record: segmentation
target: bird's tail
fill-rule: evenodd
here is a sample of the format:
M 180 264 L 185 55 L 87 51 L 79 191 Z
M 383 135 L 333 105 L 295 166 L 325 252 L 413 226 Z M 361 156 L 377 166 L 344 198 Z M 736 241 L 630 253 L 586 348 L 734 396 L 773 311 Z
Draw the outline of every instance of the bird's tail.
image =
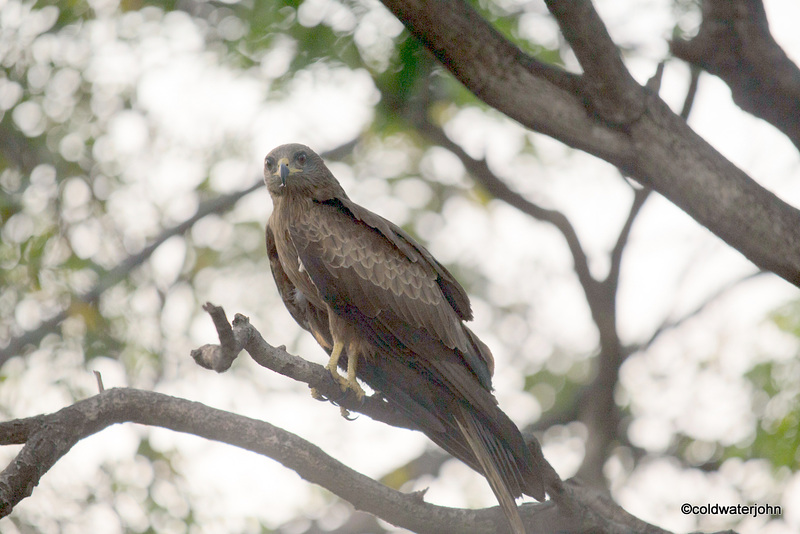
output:
M 501 442 L 497 435 L 490 430 L 472 411 L 462 407 L 456 418 L 457 425 L 462 433 L 499 503 L 513 534 L 525 534 L 525 529 L 514 499 L 524 493 L 531 493 L 529 478 L 520 471 L 519 458 L 515 458 L 508 445 Z M 539 493 L 538 488 L 532 492 Z

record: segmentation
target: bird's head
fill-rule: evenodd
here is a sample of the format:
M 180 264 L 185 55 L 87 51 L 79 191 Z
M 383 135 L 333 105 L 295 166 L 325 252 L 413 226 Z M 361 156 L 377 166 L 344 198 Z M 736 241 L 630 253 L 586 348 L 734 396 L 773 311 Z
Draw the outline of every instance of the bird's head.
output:
M 291 195 L 311 198 L 315 200 L 322 201 L 338 197 L 345 196 L 341 186 L 323 162 L 322 158 L 307 146 L 299 144 L 285 144 L 274 149 L 265 157 L 264 170 L 264 178 L 270 194 L 273 198 Z

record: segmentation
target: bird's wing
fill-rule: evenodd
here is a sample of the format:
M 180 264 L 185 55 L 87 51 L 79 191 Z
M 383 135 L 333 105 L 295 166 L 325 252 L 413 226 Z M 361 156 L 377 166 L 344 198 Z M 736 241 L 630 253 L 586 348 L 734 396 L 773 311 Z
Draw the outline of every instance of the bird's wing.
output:
M 397 232 L 395 226 L 362 208 L 359 218 L 338 201 L 316 204 L 313 216 L 290 225 L 289 235 L 300 259 L 299 265 L 308 273 L 322 299 L 338 314 L 343 316 L 377 348 L 377 364 L 361 366 L 358 375 L 402 410 L 437 443 L 485 475 L 509 517 L 515 516 L 514 498 L 524 491 L 540 500 L 545 497 L 540 470 L 513 422 L 498 408 L 490 390 L 490 351 L 462 322 L 456 306 L 468 311 L 468 301 L 462 289 L 430 255 L 408 235 Z M 293 287 L 283 270 L 276 270 L 277 252 L 270 252 L 277 286 Z M 298 319 L 291 307 L 297 303 L 287 302 L 290 312 Z M 443 282 L 443 270 L 452 282 Z
M 373 343 L 390 347 L 401 346 L 420 357 L 435 360 L 453 360 L 457 366 L 465 364 L 487 390 L 491 386 L 491 355 L 484 345 L 478 344 L 462 323 L 461 314 L 451 302 L 455 300 L 463 313 L 469 304 L 463 290 L 429 254 L 409 236 L 399 234 L 389 222 L 361 207 L 358 218 L 338 200 L 315 204 L 312 216 L 294 222 L 288 231 L 302 264 L 325 302 L 340 315 L 370 322 L 359 326 L 371 331 L 364 333 Z M 453 281 L 446 282 L 442 271 Z M 460 389 L 461 384 L 454 384 L 453 388 Z
M 461 319 L 469 321 L 473 318 L 469 298 L 466 292 L 447 269 L 436 260 L 428 250 L 419 244 L 405 231 L 393 223 L 357 204 L 346 198 L 336 200 L 356 219 L 379 232 L 393 244 L 410 259 L 417 261 L 422 260 L 434 270 L 438 276 L 437 281 L 444 296 Z
M 313 335 L 319 344 L 329 353 L 333 347 L 333 339 L 331 334 L 326 310 L 313 305 L 291 281 L 285 271 L 278 255 L 274 234 L 268 222 L 266 229 L 266 246 L 271 269 L 279 293 L 287 309 L 298 324 Z

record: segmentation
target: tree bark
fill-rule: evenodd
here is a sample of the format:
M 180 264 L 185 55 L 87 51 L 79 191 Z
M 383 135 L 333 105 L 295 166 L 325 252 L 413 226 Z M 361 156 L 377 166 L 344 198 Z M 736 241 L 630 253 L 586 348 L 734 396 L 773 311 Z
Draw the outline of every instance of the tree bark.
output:
M 800 70 L 787 56 L 771 35 L 765 9 L 761 0 L 704 0 L 703 5 L 703 19 L 698 34 L 690 40 L 676 39 L 669 44 L 674 55 L 721 78 L 731 89 L 733 101 L 745 111 L 770 123 L 781 131 L 800 149 Z
M 462 0 L 444 0 L 434 3 L 421 0 L 383 0 L 385 4 L 464 86 L 485 102 L 525 126 L 608 161 L 639 182 L 659 192 L 762 269 L 770 270 L 800 288 L 800 212 L 755 182 L 702 139 L 656 95 L 626 76 L 602 83 L 604 66 L 611 65 L 619 72 L 618 53 L 590 2 L 547 1 L 587 74 L 578 76 L 539 62 L 514 46 Z M 625 112 L 624 106 L 632 107 L 637 113 Z M 614 99 L 608 93 L 618 93 Z

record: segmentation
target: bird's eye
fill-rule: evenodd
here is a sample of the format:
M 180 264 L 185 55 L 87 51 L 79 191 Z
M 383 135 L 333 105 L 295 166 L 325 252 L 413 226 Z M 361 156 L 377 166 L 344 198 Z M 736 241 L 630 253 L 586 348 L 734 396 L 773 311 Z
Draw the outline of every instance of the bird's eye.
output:
M 298 165 L 302 166 L 306 163 L 307 157 L 306 153 L 304 152 L 299 152 L 295 157 L 295 159 L 298 164 Z
M 266 157 L 265 160 L 265 167 L 269 172 L 273 172 L 275 168 L 275 162 L 274 158 L 270 157 Z

